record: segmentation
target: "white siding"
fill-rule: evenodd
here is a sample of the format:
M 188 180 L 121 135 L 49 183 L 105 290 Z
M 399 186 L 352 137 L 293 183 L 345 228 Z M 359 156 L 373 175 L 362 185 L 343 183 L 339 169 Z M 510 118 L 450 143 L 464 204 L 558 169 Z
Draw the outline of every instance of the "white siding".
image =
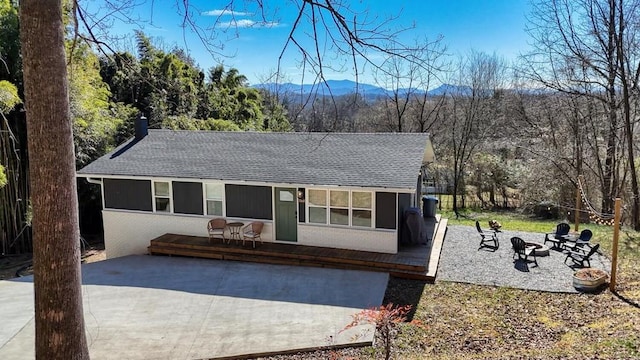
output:
M 367 251 L 397 254 L 397 232 L 392 230 L 384 230 L 338 227 L 298 224 L 298 245 L 303 245 Z
M 146 254 L 151 240 L 166 233 L 172 233 L 208 237 L 206 228 L 209 218 L 194 216 L 182 216 L 174 214 L 145 213 L 111 210 L 103 210 L 105 246 L 107 258 L 113 258 L 133 254 Z M 387 253 L 397 253 L 397 231 L 365 229 L 298 224 L 298 242 L 293 244 L 301 245 L 338 248 Z M 266 242 L 273 241 L 273 224 L 266 221 L 261 238 Z M 252 220 L 242 219 L 228 219 L 229 222 L 237 220 L 247 223 Z
M 192 216 L 182 216 L 175 214 L 144 213 L 112 210 L 103 210 L 104 235 L 106 255 L 108 259 L 133 254 L 146 254 L 151 240 L 167 233 L 208 237 L 207 224 L 210 219 L 206 217 Z M 272 241 L 272 222 L 266 222 L 262 234 L 263 241 Z M 228 222 L 241 221 L 247 223 L 252 220 L 226 218 Z

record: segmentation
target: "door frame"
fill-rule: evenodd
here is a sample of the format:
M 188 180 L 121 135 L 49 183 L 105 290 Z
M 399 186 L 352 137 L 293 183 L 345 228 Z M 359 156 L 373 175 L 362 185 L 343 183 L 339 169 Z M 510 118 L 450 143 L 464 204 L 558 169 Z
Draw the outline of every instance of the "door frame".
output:
M 289 243 L 298 243 L 298 202 L 297 193 L 298 189 L 295 187 L 288 187 L 274 186 L 274 240 Z M 291 229 L 294 235 L 294 239 L 278 239 L 278 228 L 279 224 L 278 217 L 279 213 L 278 209 L 280 201 L 279 192 L 281 190 L 290 190 L 293 196 L 293 201 L 291 202 L 292 208 L 292 213 L 289 213 L 294 220 Z

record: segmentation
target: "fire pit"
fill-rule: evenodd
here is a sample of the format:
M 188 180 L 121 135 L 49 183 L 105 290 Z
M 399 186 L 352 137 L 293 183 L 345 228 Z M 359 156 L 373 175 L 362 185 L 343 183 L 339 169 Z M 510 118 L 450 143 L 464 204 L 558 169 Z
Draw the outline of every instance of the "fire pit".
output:
M 539 257 L 542 256 L 548 256 L 549 254 L 549 247 L 543 244 L 535 242 L 526 242 L 525 244 L 527 248 L 535 248 L 533 254 L 534 252 L 534 255 Z

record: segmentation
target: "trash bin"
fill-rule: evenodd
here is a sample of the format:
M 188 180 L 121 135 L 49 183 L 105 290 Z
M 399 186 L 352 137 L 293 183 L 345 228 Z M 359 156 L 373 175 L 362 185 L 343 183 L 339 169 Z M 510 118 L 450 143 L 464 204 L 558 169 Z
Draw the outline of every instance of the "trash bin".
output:
M 423 199 L 423 217 L 427 218 L 428 217 L 435 217 L 436 213 L 436 207 L 438 202 L 438 198 L 432 195 L 427 195 L 429 196 L 423 196 L 422 201 Z

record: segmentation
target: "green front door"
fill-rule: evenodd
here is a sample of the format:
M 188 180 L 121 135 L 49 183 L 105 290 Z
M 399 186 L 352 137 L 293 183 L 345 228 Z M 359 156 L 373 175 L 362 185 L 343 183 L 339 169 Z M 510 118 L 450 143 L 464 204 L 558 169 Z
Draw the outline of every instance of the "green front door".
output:
M 276 240 L 296 242 L 297 240 L 297 190 L 294 188 L 275 188 L 275 218 Z

